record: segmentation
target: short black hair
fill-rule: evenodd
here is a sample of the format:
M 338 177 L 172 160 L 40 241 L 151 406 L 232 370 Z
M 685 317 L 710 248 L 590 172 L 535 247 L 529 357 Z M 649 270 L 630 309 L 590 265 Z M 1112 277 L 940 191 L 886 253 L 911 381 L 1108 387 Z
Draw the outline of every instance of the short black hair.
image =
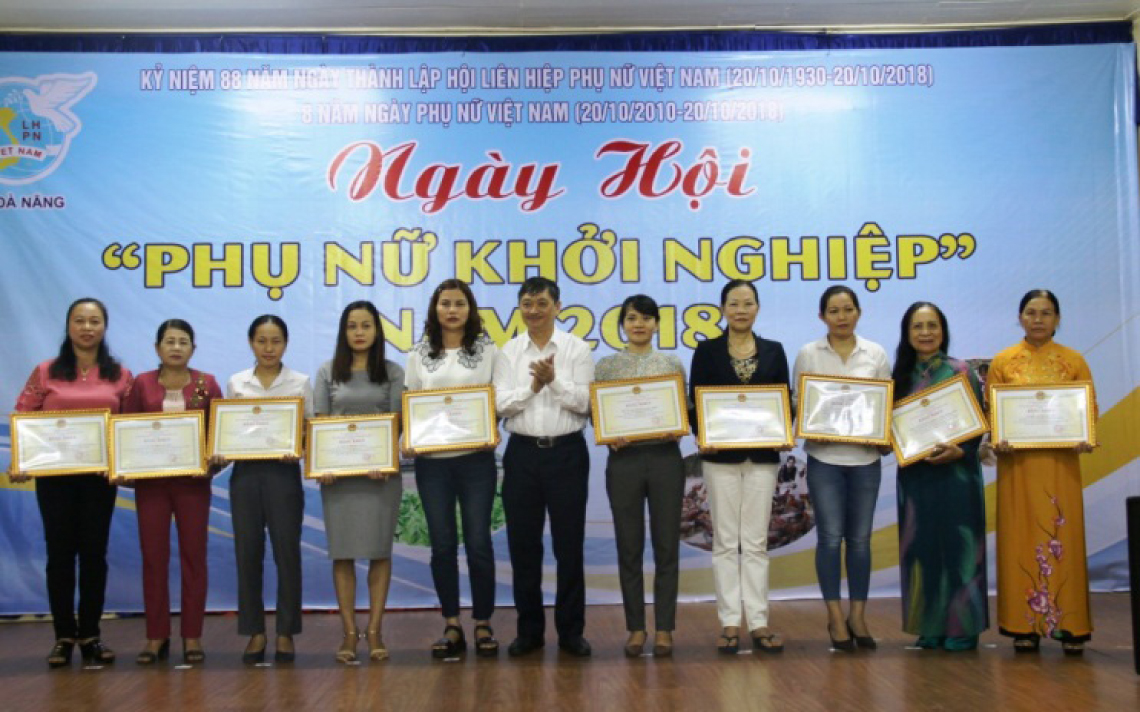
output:
M 551 298 L 556 302 L 560 302 L 560 290 L 558 286 L 554 281 L 544 277 L 538 276 L 534 276 L 526 279 L 519 288 L 517 299 L 521 301 L 524 296 L 535 296 L 547 291 Z
M 857 295 L 851 288 L 844 285 L 833 285 L 825 290 L 821 296 L 819 304 L 819 314 L 822 315 L 826 312 L 827 305 L 830 299 L 835 296 L 841 294 L 845 294 L 849 296 L 853 303 L 857 311 L 861 311 L 861 307 Z
M 726 284 L 722 289 L 721 293 L 720 304 L 723 306 L 727 301 L 728 296 L 731 291 L 739 287 L 746 286 L 751 290 L 758 304 L 759 300 L 758 293 L 754 283 L 750 281 L 742 279 L 733 279 Z
M 642 294 L 638 294 L 629 297 L 624 300 L 620 308 L 618 318 L 619 324 L 624 321 L 625 316 L 630 310 L 635 311 L 643 315 L 659 320 L 659 308 L 657 303 L 649 296 Z
M 156 346 L 161 343 L 166 333 L 169 329 L 175 329 L 185 332 L 189 337 L 191 344 L 195 345 L 195 335 L 192 326 L 184 320 L 175 318 L 166 320 L 159 325 L 156 336 Z

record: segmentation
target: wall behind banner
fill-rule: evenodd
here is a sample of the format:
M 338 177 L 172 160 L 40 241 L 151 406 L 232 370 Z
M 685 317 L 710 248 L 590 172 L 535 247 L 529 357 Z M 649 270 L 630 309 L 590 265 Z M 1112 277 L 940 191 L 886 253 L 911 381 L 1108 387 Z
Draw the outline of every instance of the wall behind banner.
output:
M 541 273 L 563 285 L 562 325 L 594 343 L 598 358 L 620 346 L 615 307 L 630 293 L 646 292 L 664 306 L 659 348 L 676 351 L 686 364 L 697 341 L 719 333 L 718 290 L 730 278 L 758 279 L 761 334 L 781 341 L 790 354 L 825 331 L 816 318 L 818 294 L 831 283 L 850 283 L 864 303 L 860 334 L 894 350 L 902 311 L 917 298 L 938 301 L 954 327 L 954 356 L 984 359 L 1017 340 L 1016 300 L 1030 287 L 1050 287 L 1062 300 L 1065 320 L 1058 340 L 1083 352 L 1096 375 L 1104 446 L 1084 461 L 1090 565 L 1094 589 L 1126 587 L 1123 496 L 1140 492 L 1137 376 L 1140 372 L 1140 231 L 1135 130 L 1134 44 L 1068 46 L 772 52 L 555 52 L 334 55 L 0 53 L 0 285 L 6 338 L 0 341 L 0 402 L 12 404 L 34 365 L 58 349 L 66 305 L 79 296 L 96 295 L 110 307 L 109 344 L 135 372 L 154 368 L 153 329 L 167 317 L 187 318 L 199 332 L 195 366 L 224 378 L 252 363 L 243 335 L 251 318 L 270 311 L 286 318 L 294 335 L 285 362 L 311 375 L 330 354 L 342 305 L 363 297 L 377 302 L 395 361 L 418 340 L 430 291 L 445 277 L 471 281 L 489 332 L 500 343 L 523 330 L 514 295 L 525 277 Z M 44 612 L 42 531 L 31 487 L 6 482 L 0 497 L 0 613 Z M 595 450 L 588 514 L 587 573 L 592 603 L 620 599 L 601 448 Z M 122 488 L 110 546 L 109 609 L 137 610 L 142 604 L 132 491 Z M 212 610 L 236 607 L 226 473 L 215 480 L 210 549 Z M 304 534 L 306 605 L 335 606 L 317 487 L 308 485 Z M 392 605 L 435 605 L 426 546 L 410 525 L 395 554 Z M 898 595 L 894 463 L 888 463 L 876 514 L 874 595 Z M 812 532 L 773 552 L 772 582 L 776 597 L 816 596 Z M 713 592 L 708 551 L 684 544 L 682 594 L 703 599 Z M 502 604 L 510 601 L 505 531 L 495 533 Z M 401 519 L 415 517 L 415 497 L 407 498 Z

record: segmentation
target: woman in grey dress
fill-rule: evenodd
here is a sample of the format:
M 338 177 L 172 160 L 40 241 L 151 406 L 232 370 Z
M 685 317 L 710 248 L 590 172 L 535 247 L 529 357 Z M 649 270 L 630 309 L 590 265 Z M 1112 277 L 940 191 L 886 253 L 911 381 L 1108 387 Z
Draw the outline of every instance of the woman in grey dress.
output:
M 381 635 L 381 624 L 391 578 L 391 554 L 402 490 L 401 477 L 374 472 L 365 477 L 321 478 L 321 489 L 329 555 L 333 562 L 333 575 L 338 605 L 344 628 L 344 638 L 335 659 L 343 664 L 355 661 L 359 636 L 355 618 L 356 584 L 355 560 L 368 560 L 369 619 L 366 631 L 370 660 L 384 660 L 389 656 Z M 384 337 L 378 311 L 370 301 L 357 301 L 348 305 L 341 315 L 334 358 L 320 367 L 314 386 L 314 410 L 317 415 L 362 415 L 400 412 L 404 378 L 403 367 L 384 359 Z

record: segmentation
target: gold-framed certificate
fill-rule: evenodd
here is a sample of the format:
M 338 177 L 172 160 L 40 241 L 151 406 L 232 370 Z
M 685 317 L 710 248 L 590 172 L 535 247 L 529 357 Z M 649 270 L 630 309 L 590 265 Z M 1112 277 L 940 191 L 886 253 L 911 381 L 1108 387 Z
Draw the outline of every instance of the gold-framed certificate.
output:
M 1086 381 L 1059 384 L 993 385 L 990 390 L 992 443 L 1006 442 L 1014 449 L 1072 448 L 1084 442 L 1096 446 L 1096 430 L 1092 384 Z
M 893 381 L 861 378 L 805 374 L 799 376 L 796 438 L 812 440 L 882 446 L 891 444 L 889 421 L 893 394 Z
M 731 386 L 697 387 L 695 393 L 698 426 L 697 433 L 698 443 L 701 448 L 732 449 L 755 448 L 777 448 L 794 445 L 789 394 L 786 385 L 764 386 Z
M 683 376 L 677 373 L 663 376 L 596 382 L 590 384 L 591 405 L 596 443 L 600 445 L 622 440 L 631 441 L 653 439 L 688 434 L 689 426 Z
M 489 447 L 497 443 L 497 426 L 494 387 L 487 385 L 413 391 L 404 391 L 402 398 L 405 448 L 414 453 L 441 452 Z
M 96 473 L 106 473 L 109 469 L 107 438 L 110 409 L 89 409 L 83 410 L 11 413 L 10 420 L 12 470 L 30 476 L 42 476 Z
M 941 444 L 957 444 L 981 435 L 990 428 L 965 373 L 953 377 L 898 401 L 893 408 L 891 418 L 892 446 L 899 466 L 906 466 L 927 457 Z
M 337 477 L 365 475 L 374 472 L 399 473 L 398 416 L 393 413 L 365 416 L 344 416 L 312 418 L 307 421 L 307 453 L 305 463 L 305 478 L 314 479 L 330 475 Z
M 110 474 L 112 478 L 133 480 L 180 476 L 200 476 L 206 474 L 204 412 L 196 410 L 176 413 L 149 413 L 111 416 L 109 427 Z
M 304 402 L 302 398 L 240 399 L 213 399 L 210 404 L 208 451 L 211 456 L 219 455 L 229 460 L 254 460 L 277 459 L 284 457 L 301 457 Z

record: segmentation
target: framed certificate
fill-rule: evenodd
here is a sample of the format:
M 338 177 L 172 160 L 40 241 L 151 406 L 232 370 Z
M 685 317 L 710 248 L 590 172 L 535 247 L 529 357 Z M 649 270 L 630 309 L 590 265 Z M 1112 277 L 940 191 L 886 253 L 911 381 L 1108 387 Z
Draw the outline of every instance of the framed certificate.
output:
M 651 439 L 688 434 L 689 428 L 683 376 L 675 373 L 665 376 L 596 382 L 590 384 L 590 390 L 595 439 L 598 444 L 605 444 L 622 439 L 630 441 Z
M 799 403 L 796 436 L 802 439 L 872 445 L 890 445 L 889 419 L 893 394 L 893 381 L 808 374 L 801 374 L 798 386 Z
M 939 444 L 956 444 L 981 435 L 989 429 L 985 416 L 965 375 L 959 375 L 916 393 L 894 404 L 891 419 L 892 445 L 899 466 L 905 466 L 929 456 Z
M 488 447 L 496 444 L 497 430 L 494 387 L 489 385 L 414 391 L 405 391 L 402 398 L 405 446 L 410 451 L 415 453 L 438 452 Z
M 398 473 L 399 469 L 398 416 L 392 413 L 367 416 L 323 417 L 310 419 L 307 423 L 307 454 L 305 464 L 305 477 L 313 479 L 329 475 L 340 477 L 365 475 L 372 472 Z
M 208 451 L 210 455 L 219 455 L 230 460 L 278 459 L 286 456 L 298 457 L 302 456 L 303 398 L 268 398 L 264 399 L 216 399 L 211 401 Z
M 778 448 L 794 444 L 788 388 L 781 385 L 768 386 L 736 386 L 696 387 L 695 393 L 698 427 L 697 434 L 699 446 L 703 448 L 730 449 L 755 448 Z
M 1005 441 L 1014 449 L 1052 448 L 1070 448 L 1084 442 L 1096 446 L 1096 432 L 1093 405 L 1092 383 L 1087 382 L 1072 382 L 1064 384 L 998 385 L 991 386 L 992 443 Z
M 109 409 L 14 413 L 10 415 L 12 470 L 31 476 L 64 475 L 82 473 L 106 473 L 109 469 L 107 438 L 107 428 L 110 415 Z
M 202 411 L 187 411 L 179 413 L 152 413 L 111 416 L 109 426 L 110 474 L 112 478 L 133 479 L 146 479 L 177 476 L 198 476 L 206 474 L 204 415 Z

